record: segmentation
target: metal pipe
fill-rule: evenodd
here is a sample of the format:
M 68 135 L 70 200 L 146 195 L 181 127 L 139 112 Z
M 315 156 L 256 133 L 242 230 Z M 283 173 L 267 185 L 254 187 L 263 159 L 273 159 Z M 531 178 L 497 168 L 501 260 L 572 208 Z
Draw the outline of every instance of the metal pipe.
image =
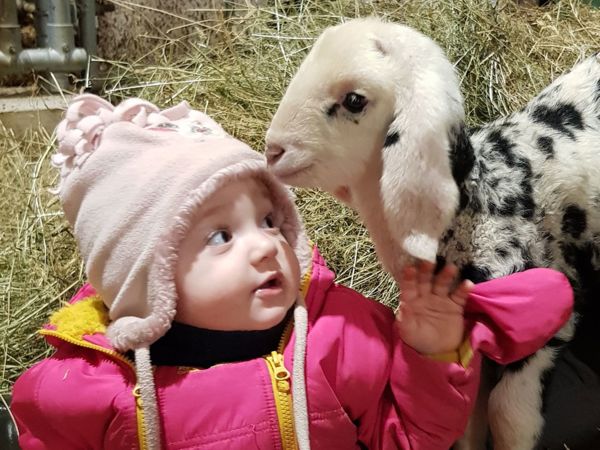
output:
M 16 59 L 15 55 L 21 51 L 21 42 L 20 27 L 18 22 L 16 1 L 12 0 L 0 0 L 0 65 L 9 65 Z
M 59 58 L 54 52 L 49 52 L 48 57 L 41 56 L 39 61 L 49 63 L 57 59 L 61 60 L 69 60 L 68 54 L 74 50 L 75 45 L 73 21 L 71 14 L 71 9 L 70 0 L 36 0 L 37 7 L 38 31 L 38 45 L 43 50 L 47 49 L 54 50 L 59 54 L 62 53 L 65 55 Z M 54 70 L 56 82 L 60 88 L 67 88 L 70 84 L 66 72 L 70 70 L 65 67 Z M 33 54 L 35 62 L 38 55 Z M 56 86 L 51 86 L 49 88 L 54 90 Z
M 96 0 L 84 0 L 80 2 L 81 12 L 81 16 L 79 21 L 80 25 L 81 41 L 81 46 L 87 51 L 90 56 L 95 55 L 97 50 L 97 41 L 96 18 Z
M 37 0 L 38 34 L 38 47 L 45 47 L 52 48 L 59 51 L 67 52 L 75 46 L 75 33 L 73 29 L 73 24 L 71 20 L 71 8 L 68 0 Z
M 99 88 L 101 83 L 98 79 L 99 71 L 99 62 L 92 59 L 97 53 L 96 0 L 79 0 L 80 10 L 79 29 L 81 45 L 87 52 L 90 59 L 89 70 L 86 79 L 86 88 L 91 87 L 95 89 Z
M 37 15 L 39 23 L 38 31 L 39 47 L 46 47 L 55 49 L 59 51 L 67 52 L 74 48 L 74 31 L 71 19 L 71 14 L 69 0 L 37 0 Z
M 85 24 L 81 25 L 86 31 L 87 36 L 82 36 L 82 41 L 87 48 L 75 48 L 74 30 L 72 20 L 69 0 L 37 0 L 37 20 L 38 48 L 22 50 L 21 39 L 17 15 L 17 6 L 15 0 L 0 0 L 0 75 L 18 74 L 33 70 L 41 72 L 55 72 L 60 84 L 66 86 L 68 82 L 66 75 L 61 75 L 70 72 L 79 72 L 85 70 L 89 55 L 96 50 L 95 9 L 95 2 L 91 0 L 94 6 L 86 5 L 84 17 Z
M 25 70 L 29 70 L 59 72 L 75 72 L 83 70 L 86 66 L 88 57 L 87 52 L 81 48 L 76 48 L 67 53 L 57 51 L 53 49 L 44 48 L 30 49 L 25 50 L 20 53 L 16 64 Z
M 54 49 L 41 48 L 22 50 L 15 58 L 6 61 L 0 53 L 0 75 L 14 74 L 23 73 L 30 70 L 41 71 L 64 72 L 76 72 L 84 70 L 87 64 L 88 56 L 87 52 L 81 48 L 76 48 L 67 53 L 55 51 Z

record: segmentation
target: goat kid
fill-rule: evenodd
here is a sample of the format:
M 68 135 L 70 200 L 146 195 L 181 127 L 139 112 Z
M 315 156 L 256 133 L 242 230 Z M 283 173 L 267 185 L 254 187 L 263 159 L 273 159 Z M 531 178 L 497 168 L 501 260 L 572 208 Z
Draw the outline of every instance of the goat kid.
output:
M 396 277 L 403 266 L 415 259 L 450 261 L 460 266 L 463 277 L 479 282 L 536 266 L 551 267 L 566 273 L 575 289 L 575 314 L 548 345 L 529 358 L 502 369 L 499 381 L 483 379 L 478 406 L 486 408 L 496 450 L 533 450 L 543 428 L 542 406 L 543 376 L 552 370 L 556 356 L 568 344 L 585 359 L 592 360 L 600 342 L 589 337 L 597 318 L 584 311 L 598 308 L 600 293 L 600 58 L 594 55 L 576 65 L 571 72 L 558 78 L 521 111 L 469 132 L 465 129 L 463 103 L 456 72 L 440 47 L 429 38 L 408 27 L 371 18 L 354 20 L 328 29 L 320 36 L 290 83 L 267 132 L 267 157 L 272 171 L 289 185 L 322 188 L 356 210 L 367 227 L 383 267 Z M 458 448 L 485 449 L 487 420 L 473 421 Z

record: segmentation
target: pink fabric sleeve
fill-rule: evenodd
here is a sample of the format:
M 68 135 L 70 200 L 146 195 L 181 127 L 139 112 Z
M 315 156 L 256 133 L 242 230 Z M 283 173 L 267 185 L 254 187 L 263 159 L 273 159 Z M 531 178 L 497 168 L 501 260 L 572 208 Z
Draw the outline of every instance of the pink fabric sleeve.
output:
M 15 418 L 19 431 L 19 445 L 22 450 L 78 450 L 82 449 L 123 448 L 138 449 L 137 430 L 135 414 L 115 414 L 131 403 L 133 398 L 125 394 L 131 389 L 122 373 L 115 365 L 114 361 L 108 360 L 98 352 L 90 351 L 86 352 L 69 345 L 63 345 L 51 356 L 32 366 L 19 377 L 13 387 L 11 410 Z
M 471 324 L 469 333 L 472 348 L 477 349 L 491 359 L 502 364 L 507 364 L 530 355 L 540 348 L 566 323 L 572 312 L 573 304 L 573 291 L 566 277 L 560 272 L 550 269 L 532 269 L 495 280 L 476 285 L 471 294 L 465 310 L 465 317 Z
M 469 366 L 464 368 L 458 363 L 449 363 L 433 360 L 417 352 L 405 344 L 396 336 L 389 386 L 377 410 L 366 414 L 378 424 L 365 433 L 370 438 L 369 449 L 379 449 L 446 450 L 462 435 L 473 407 L 478 387 L 482 354 L 504 364 L 526 357 L 541 348 L 567 320 L 572 310 L 573 293 L 566 277 L 558 272 L 548 269 L 533 269 L 476 285 L 471 293 L 465 313 L 474 356 Z
M 69 301 L 69 303 L 74 303 L 79 300 L 92 296 L 97 295 L 97 293 L 90 283 L 84 283 L 78 290 L 74 295 Z

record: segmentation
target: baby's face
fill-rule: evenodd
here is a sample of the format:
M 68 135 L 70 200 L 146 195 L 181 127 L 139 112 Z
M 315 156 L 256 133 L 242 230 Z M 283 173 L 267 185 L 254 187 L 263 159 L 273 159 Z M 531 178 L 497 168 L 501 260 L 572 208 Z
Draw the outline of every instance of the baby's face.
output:
M 260 330 L 269 328 L 278 324 L 295 301 L 299 291 L 300 271 L 298 260 L 293 250 L 272 220 L 273 206 L 265 186 L 255 179 L 245 179 L 232 182 L 212 196 L 202 205 L 197 221 L 181 244 L 176 272 L 176 281 L 178 296 L 176 320 L 189 325 L 216 330 Z

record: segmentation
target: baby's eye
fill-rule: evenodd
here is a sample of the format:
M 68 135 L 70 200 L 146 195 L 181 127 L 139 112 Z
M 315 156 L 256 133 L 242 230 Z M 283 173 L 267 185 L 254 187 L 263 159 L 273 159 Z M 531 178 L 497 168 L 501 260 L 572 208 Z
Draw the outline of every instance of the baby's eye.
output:
M 225 230 L 219 230 L 210 234 L 208 238 L 207 245 L 216 246 L 224 244 L 230 241 L 232 237 L 229 231 Z
M 269 214 L 262 220 L 261 227 L 266 228 L 274 228 L 274 222 L 272 214 Z

